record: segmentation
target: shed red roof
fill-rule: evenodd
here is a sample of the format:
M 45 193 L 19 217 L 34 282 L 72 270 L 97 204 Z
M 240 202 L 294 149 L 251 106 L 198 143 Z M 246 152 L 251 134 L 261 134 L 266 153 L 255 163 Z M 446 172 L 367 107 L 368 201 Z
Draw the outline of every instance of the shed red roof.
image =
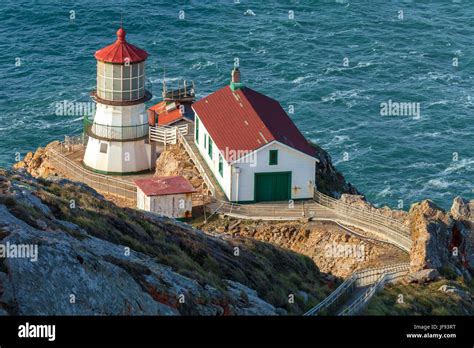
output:
M 229 150 L 235 154 L 239 151 L 253 151 L 275 140 L 311 156 L 315 156 L 315 149 L 310 145 L 277 101 L 273 99 L 246 87 L 233 91 L 228 85 L 193 104 L 193 108 L 219 149 L 224 151 L 223 155 L 228 163 L 238 158 L 229 158 L 232 154 Z
M 114 43 L 99 50 L 95 54 L 96 59 L 104 62 L 120 64 L 126 63 L 127 61 L 130 63 L 137 63 L 146 60 L 148 56 L 147 52 L 133 45 L 128 43 L 125 38 L 126 34 L 125 30 L 121 27 L 117 32 L 117 39 Z
M 179 107 L 179 104 L 176 104 L 176 108 L 173 109 L 169 111 L 165 107 L 171 103 L 164 101 L 162 101 L 148 109 L 154 112 L 158 115 L 158 125 L 168 125 L 173 123 L 183 118 L 183 116 Z
M 138 179 L 134 181 L 137 187 L 141 189 L 147 196 L 168 195 L 172 194 L 189 193 L 197 192 L 196 191 L 188 180 L 181 176 L 170 176 L 168 177 L 155 177 L 143 179 Z

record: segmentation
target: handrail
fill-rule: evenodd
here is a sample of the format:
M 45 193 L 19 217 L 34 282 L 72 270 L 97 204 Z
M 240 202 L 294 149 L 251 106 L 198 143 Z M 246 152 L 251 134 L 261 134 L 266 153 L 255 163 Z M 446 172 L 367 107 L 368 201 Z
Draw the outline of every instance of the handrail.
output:
M 177 135 L 178 139 L 183 146 L 201 175 L 208 188 L 211 193 L 212 196 L 215 196 L 216 192 L 216 188 L 207 174 L 199 159 L 197 157 L 186 139 L 184 135 L 177 131 Z
M 161 126 L 149 126 L 149 137 L 150 141 L 159 142 L 165 144 L 176 144 L 178 140 L 178 133 L 182 135 L 187 135 L 189 131 L 188 123 L 183 125 L 173 126 L 159 125 Z
M 354 217 L 350 214 L 345 214 L 333 207 L 328 207 L 316 202 L 294 202 L 291 208 L 285 203 L 270 203 L 242 204 L 226 201 L 221 201 L 219 208 L 220 213 L 238 218 L 256 219 L 263 220 L 298 220 L 302 218 L 309 218 L 313 220 L 328 220 L 347 225 L 352 225 L 371 232 L 379 239 L 389 243 L 393 244 L 405 252 L 409 252 L 412 242 L 410 237 L 403 232 L 399 232 L 395 227 L 389 227 L 384 223 L 372 220 L 367 221 L 360 217 Z
M 356 314 L 364 307 L 375 294 L 378 291 L 386 284 L 392 282 L 397 279 L 407 274 L 409 269 L 409 263 L 408 263 L 397 265 L 399 266 L 392 270 L 390 270 L 380 275 L 374 284 L 366 291 L 362 294 L 356 299 L 348 306 L 341 311 L 338 315 L 343 316 L 349 315 Z
M 47 150 L 49 154 L 50 159 L 64 171 L 69 177 L 74 178 L 78 181 L 82 182 L 99 191 L 115 194 L 136 201 L 136 186 L 132 183 L 128 181 L 89 171 L 68 158 L 60 151 L 50 146 Z
M 147 136 L 149 132 L 149 124 L 145 123 L 137 125 L 123 126 L 116 126 L 97 123 L 90 119 L 86 115 L 83 120 L 84 132 L 95 137 L 104 139 L 117 140 L 129 140 L 142 138 Z
M 400 231 L 409 235 L 409 227 L 400 221 L 390 217 L 388 217 L 378 212 L 371 212 L 355 207 L 329 196 L 324 194 L 319 191 L 315 190 L 314 193 L 314 199 L 319 203 L 326 206 L 333 208 L 332 205 L 336 205 L 336 208 L 345 208 L 352 212 L 359 214 L 365 218 L 374 219 L 380 222 L 384 222 L 394 226 Z
M 305 313 L 304 316 L 313 316 L 318 315 L 318 313 L 325 309 L 330 307 L 334 303 L 342 296 L 343 296 L 348 289 L 352 287 L 356 280 L 356 274 L 354 273 L 348 278 L 335 290 L 321 302 L 317 305 Z
M 405 251 L 409 251 L 412 243 L 409 227 L 398 220 L 385 216 L 377 212 L 369 212 L 342 202 L 334 198 L 327 196 L 320 192 L 315 190 L 314 193 L 314 198 L 316 202 L 328 208 L 333 210 L 336 214 L 340 216 L 341 220 L 347 223 L 357 225 L 361 228 L 372 230 L 376 233 L 381 234 L 391 241 L 395 243 Z
M 357 286 L 366 285 L 371 282 L 374 278 L 377 280 L 384 274 L 396 272 L 407 272 L 409 265 L 408 263 L 403 263 L 401 264 L 394 264 L 380 267 L 361 270 L 354 273 L 320 303 L 305 313 L 304 316 L 311 316 L 318 315 L 323 310 L 328 308 L 349 291 Z M 354 303 L 353 301 L 350 306 Z

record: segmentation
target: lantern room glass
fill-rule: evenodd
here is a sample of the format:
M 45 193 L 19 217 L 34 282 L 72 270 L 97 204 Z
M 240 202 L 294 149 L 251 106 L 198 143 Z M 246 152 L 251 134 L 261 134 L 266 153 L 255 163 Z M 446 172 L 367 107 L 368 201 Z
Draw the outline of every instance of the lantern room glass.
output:
M 133 101 L 143 98 L 145 94 L 145 87 L 144 83 L 145 79 L 145 62 L 125 64 L 114 64 L 97 61 L 97 94 L 99 98 L 112 101 Z

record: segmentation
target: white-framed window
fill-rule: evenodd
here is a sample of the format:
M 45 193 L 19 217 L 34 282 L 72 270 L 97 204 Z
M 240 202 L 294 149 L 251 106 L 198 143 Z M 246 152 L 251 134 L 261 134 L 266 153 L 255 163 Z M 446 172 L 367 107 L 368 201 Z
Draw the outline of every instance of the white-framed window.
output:
M 106 63 L 99 61 L 97 63 L 97 95 L 101 98 L 113 101 L 130 101 L 142 98 L 145 94 L 145 62 L 136 63 L 128 65 Z

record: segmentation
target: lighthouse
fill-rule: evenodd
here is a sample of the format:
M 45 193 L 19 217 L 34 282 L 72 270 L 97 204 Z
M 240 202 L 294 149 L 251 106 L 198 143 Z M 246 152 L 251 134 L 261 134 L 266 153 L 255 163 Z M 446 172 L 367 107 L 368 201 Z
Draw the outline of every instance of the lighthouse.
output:
M 145 102 L 151 99 L 151 93 L 145 89 L 145 62 L 148 56 L 147 52 L 127 42 L 125 29 L 121 28 L 117 31 L 117 40 L 112 44 L 95 52 L 97 63 L 97 88 L 91 94 L 96 103 L 96 111 L 93 121 L 85 117 L 84 122 L 84 130 L 88 138 L 87 145 L 83 161 L 84 166 L 93 171 L 105 174 L 119 175 L 132 174 L 150 170 L 154 166 L 155 156 L 155 147 L 148 142 L 149 128 Z

